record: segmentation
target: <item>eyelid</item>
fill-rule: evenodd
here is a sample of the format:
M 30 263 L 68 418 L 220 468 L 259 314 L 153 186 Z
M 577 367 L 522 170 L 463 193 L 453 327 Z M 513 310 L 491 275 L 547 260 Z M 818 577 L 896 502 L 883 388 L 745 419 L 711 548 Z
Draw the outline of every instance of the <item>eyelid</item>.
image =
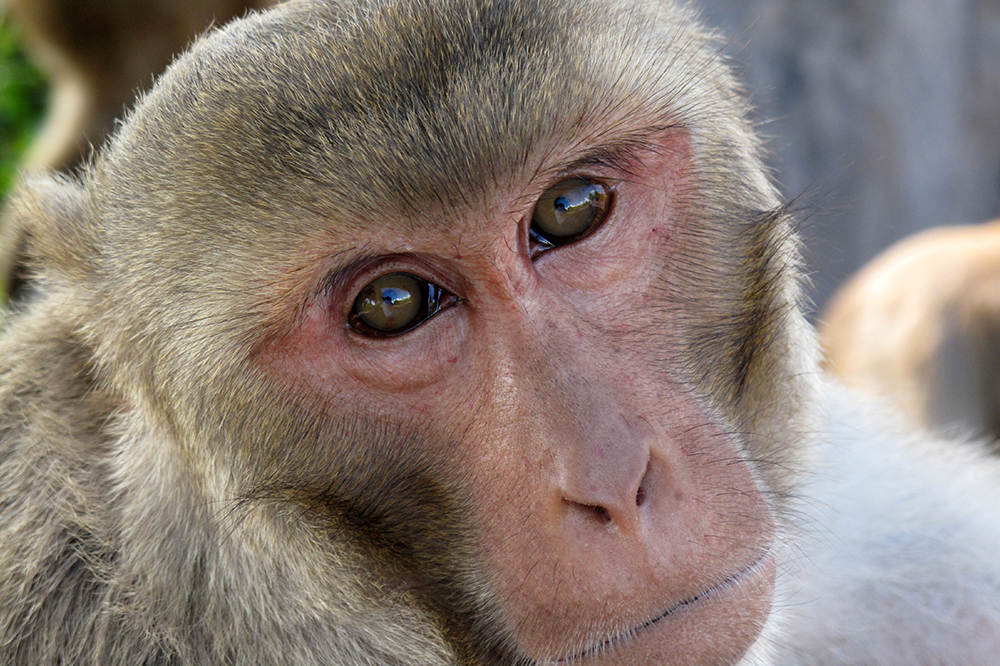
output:
M 598 149 L 570 162 L 563 164 L 554 172 L 557 176 L 553 183 L 560 178 L 576 176 L 587 178 L 591 177 L 611 183 L 619 182 L 635 175 L 637 169 L 642 167 L 641 153 L 651 150 L 649 146 L 639 144 L 630 146 L 620 146 Z
M 363 288 L 368 284 L 386 275 L 399 272 L 411 274 L 430 283 L 440 284 L 438 277 L 432 277 L 435 273 L 432 266 L 418 256 L 404 253 L 390 253 L 388 254 L 363 256 L 333 268 L 329 276 L 322 282 L 318 292 L 319 296 L 326 299 L 349 300 L 349 307 Z M 448 285 L 442 285 L 447 291 Z
M 364 279 L 369 267 L 377 263 L 381 257 L 375 256 L 365 256 L 350 261 L 341 263 L 331 268 L 329 274 L 323 281 L 317 291 L 318 298 L 328 301 L 333 300 L 343 300 L 345 294 L 353 293 L 350 304 L 367 282 L 360 285 L 356 284 Z M 368 280 L 377 279 L 378 275 Z

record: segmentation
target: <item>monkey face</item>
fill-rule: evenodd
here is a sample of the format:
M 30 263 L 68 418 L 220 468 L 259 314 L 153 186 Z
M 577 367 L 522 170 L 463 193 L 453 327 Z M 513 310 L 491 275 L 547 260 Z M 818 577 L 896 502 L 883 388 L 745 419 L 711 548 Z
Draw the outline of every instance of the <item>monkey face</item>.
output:
M 112 383 L 172 444 L 178 465 L 211 505 L 236 501 L 245 514 L 224 547 L 274 539 L 289 571 L 315 570 L 302 600 L 354 590 L 385 613 L 417 612 L 462 663 L 720 664 L 736 662 L 754 641 L 769 615 L 780 505 L 764 499 L 784 490 L 769 464 L 786 466 L 801 433 L 793 345 L 801 334 L 794 284 L 782 275 L 795 264 L 785 221 L 759 166 L 736 90 L 707 40 L 681 11 L 649 8 L 622 13 L 599 2 L 550 7 L 547 3 L 380 4 L 354 16 L 335 4 L 299 1 L 205 41 L 147 97 L 91 173 L 94 209 L 106 224 L 91 242 L 102 249 L 92 288 L 105 310 L 101 362 Z
M 491 598 L 492 629 L 517 651 L 536 661 L 594 660 L 627 663 L 699 663 L 736 658 L 753 641 L 768 612 L 772 582 L 774 521 L 732 427 L 711 402 L 700 397 L 673 360 L 682 354 L 684 331 L 669 293 L 676 266 L 669 258 L 688 252 L 690 222 L 678 193 L 691 190 L 683 167 L 690 154 L 690 138 L 679 128 L 651 137 L 648 150 L 631 154 L 627 166 L 609 158 L 583 166 L 570 150 L 515 183 L 467 208 L 433 211 L 404 231 L 370 228 L 331 255 L 338 257 L 294 328 L 262 352 L 271 372 L 308 387 L 333 414 L 349 410 L 358 418 L 407 424 L 408 434 L 370 443 L 374 460 L 397 460 L 392 466 L 401 477 L 431 479 L 424 486 L 440 488 L 468 531 L 455 542 L 476 565 L 475 591 Z M 359 492 L 344 513 L 378 515 L 379 497 L 413 491 L 390 484 L 379 491 Z M 421 516 L 422 530 L 449 535 L 453 530 L 415 504 L 406 513 Z M 410 575 L 427 575 L 416 560 L 437 559 L 425 552 L 408 565 Z M 409 528 L 398 527 L 399 538 L 414 548 Z M 381 517 L 362 529 L 377 530 L 392 518 Z M 355 473 L 379 476 L 377 468 Z

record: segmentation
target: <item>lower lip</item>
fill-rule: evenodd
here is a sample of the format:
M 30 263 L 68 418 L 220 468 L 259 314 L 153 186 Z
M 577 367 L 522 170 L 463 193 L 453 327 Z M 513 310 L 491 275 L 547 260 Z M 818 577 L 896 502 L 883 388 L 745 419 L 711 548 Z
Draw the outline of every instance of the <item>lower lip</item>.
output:
M 775 569 L 771 553 L 767 552 L 749 565 L 726 579 L 702 592 L 673 605 L 658 615 L 628 631 L 602 641 L 583 651 L 570 656 L 553 661 L 540 662 L 540 666 L 555 666 L 588 661 L 592 659 L 618 653 L 627 648 L 629 643 L 640 641 L 664 620 L 676 617 L 679 622 L 682 616 L 715 602 L 721 602 L 741 588 L 751 585 L 772 584 Z

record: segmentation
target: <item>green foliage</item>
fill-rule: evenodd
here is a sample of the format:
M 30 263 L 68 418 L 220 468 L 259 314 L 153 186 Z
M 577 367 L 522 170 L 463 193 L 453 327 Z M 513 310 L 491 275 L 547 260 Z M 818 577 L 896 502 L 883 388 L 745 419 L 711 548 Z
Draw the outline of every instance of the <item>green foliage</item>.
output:
M 35 134 L 44 108 L 46 87 L 44 78 L 26 59 L 20 47 L 20 39 L 16 29 L 0 16 L 0 201 L 10 187 L 16 174 L 18 163 Z

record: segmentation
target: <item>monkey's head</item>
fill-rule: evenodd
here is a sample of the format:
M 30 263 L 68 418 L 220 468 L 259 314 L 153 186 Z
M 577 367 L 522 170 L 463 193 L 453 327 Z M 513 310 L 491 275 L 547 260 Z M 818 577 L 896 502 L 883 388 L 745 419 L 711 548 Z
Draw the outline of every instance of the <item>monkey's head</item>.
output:
M 339 3 L 302 0 L 241 21 L 194 44 L 130 115 L 107 150 L 74 182 L 52 182 L 23 194 L 21 207 L 46 217 L 35 241 L 45 293 L 35 308 L 61 312 L 69 330 L 93 351 L 95 375 L 120 397 L 114 465 L 122 493 L 144 509 L 127 514 L 127 537 L 160 543 L 174 556 L 197 550 L 206 571 L 242 572 L 232 587 L 251 586 L 317 635 L 329 624 L 390 627 L 379 638 L 354 638 L 341 663 L 399 645 L 463 663 L 537 662 L 715 664 L 735 662 L 758 637 L 770 611 L 783 502 L 804 436 L 814 362 L 809 331 L 797 308 L 797 250 L 784 211 L 764 172 L 744 99 L 713 42 L 684 10 L 659 2 L 504 0 Z M 244 603 L 217 613 L 261 620 L 279 611 Z M 179 520 L 210 535 L 200 542 L 172 543 Z

